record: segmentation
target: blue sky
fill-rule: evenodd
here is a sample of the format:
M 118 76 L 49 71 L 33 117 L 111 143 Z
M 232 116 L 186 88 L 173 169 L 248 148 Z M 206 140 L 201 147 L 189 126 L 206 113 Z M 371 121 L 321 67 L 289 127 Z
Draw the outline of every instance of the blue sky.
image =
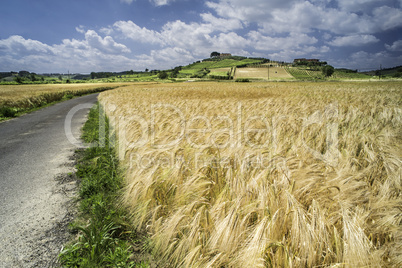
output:
M 155 69 L 165 69 L 194 62 L 208 57 L 212 51 L 225 52 L 248 57 L 264 57 L 274 60 L 291 61 L 295 58 L 319 58 L 336 67 L 343 67 L 362 70 L 391 67 L 402 64 L 402 0 L 201 0 L 197 1 L 183 0 L 71 0 L 67 1 L 49 0 L 2 0 L 0 22 L 0 71 L 13 71 L 26 70 L 39 73 L 52 72 L 88 73 L 94 71 L 115 71 Z

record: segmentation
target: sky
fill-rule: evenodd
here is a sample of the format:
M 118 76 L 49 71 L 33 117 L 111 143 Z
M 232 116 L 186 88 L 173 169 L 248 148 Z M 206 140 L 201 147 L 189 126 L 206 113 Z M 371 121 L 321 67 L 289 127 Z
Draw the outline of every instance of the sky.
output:
M 262 57 L 274 60 L 291 62 L 296 58 L 317 58 L 337 68 L 348 68 L 362 71 L 402 65 L 402 0 L 196 0 L 40 0 L 0 0 L 1 5 L 0 26 L 0 72 L 25 70 L 38 73 L 84 73 L 104 71 L 116 72 L 129 70 L 140 71 L 156 69 L 162 70 L 208 58 L 213 51 L 248 57 Z

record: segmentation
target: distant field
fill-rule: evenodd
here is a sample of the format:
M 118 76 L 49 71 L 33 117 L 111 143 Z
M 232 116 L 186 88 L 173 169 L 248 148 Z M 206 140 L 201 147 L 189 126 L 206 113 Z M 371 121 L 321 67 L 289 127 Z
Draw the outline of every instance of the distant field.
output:
M 5 120 L 9 118 L 16 117 L 22 114 L 50 104 L 56 102 L 73 98 L 75 96 L 81 96 L 87 94 L 95 93 L 122 86 L 127 85 L 123 83 L 99 83 L 89 84 L 87 83 L 83 84 L 48 84 L 26 85 L 0 85 L 0 121 Z
M 228 72 L 230 72 L 231 68 L 227 67 L 229 68 L 221 68 L 211 69 L 209 75 L 227 75 Z
M 237 68 L 236 70 L 235 79 L 240 78 L 262 79 L 267 80 L 268 78 L 268 68 Z M 272 80 L 289 79 L 293 79 L 293 77 L 288 73 L 287 73 L 285 69 L 280 67 L 272 67 L 270 68 L 269 69 L 269 79 Z
M 121 83 L 92 83 L 94 84 L 85 83 L 79 84 L 53 84 L 21 85 L 0 85 L 0 104 L 6 102 L 14 102 L 37 96 L 48 93 L 54 93 L 68 91 L 81 91 L 99 88 L 104 87 L 115 87 L 125 85 Z
M 224 60 L 214 61 L 205 61 L 188 65 L 188 66 L 183 67 L 182 71 L 183 73 L 190 69 L 205 69 L 203 68 L 211 69 L 224 68 L 238 66 L 246 64 L 254 64 L 260 62 L 260 60 L 252 59 L 235 60 L 233 59 L 222 59 Z

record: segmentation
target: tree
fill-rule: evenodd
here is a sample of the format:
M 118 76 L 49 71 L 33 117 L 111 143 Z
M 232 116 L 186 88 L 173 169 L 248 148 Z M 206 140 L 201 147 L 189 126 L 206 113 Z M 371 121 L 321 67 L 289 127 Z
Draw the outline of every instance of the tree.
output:
M 221 56 L 220 55 L 220 53 L 215 51 L 210 54 L 210 58 L 217 57 Z
M 160 79 L 164 79 L 168 78 L 168 74 L 164 71 L 158 73 L 158 78 Z
M 17 83 L 21 84 L 22 82 L 22 78 L 20 76 L 16 76 L 14 79 Z
M 322 68 L 322 72 L 325 77 L 327 77 L 331 76 L 334 72 L 334 67 L 330 65 L 327 65 Z
M 179 75 L 179 70 L 176 68 L 175 68 L 170 75 L 171 78 L 177 78 L 178 73 Z

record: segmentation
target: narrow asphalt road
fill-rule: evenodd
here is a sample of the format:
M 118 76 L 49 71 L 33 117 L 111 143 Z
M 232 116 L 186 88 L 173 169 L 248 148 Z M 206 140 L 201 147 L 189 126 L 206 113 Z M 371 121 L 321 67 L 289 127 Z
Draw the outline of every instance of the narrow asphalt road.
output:
M 0 267 L 54 267 L 58 255 L 67 237 L 66 225 L 71 218 L 72 202 L 71 202 L 75 187 L 75 181 L 66 179 L 74 169 L 73 156 L 77 146 L 71 143 L 65 132 L 72 133 L 74 138 L 79 139 L 81 127 L 85 121 L 89 109 L 97 100 L 97 93 L 59 103 L 12 120 L 0 123 Z M 65 127 L 66 117 L 74 108 L 76 111 L 71 120 L 71 124 Z M 67 131 L 71 127 L 71 132 Z

